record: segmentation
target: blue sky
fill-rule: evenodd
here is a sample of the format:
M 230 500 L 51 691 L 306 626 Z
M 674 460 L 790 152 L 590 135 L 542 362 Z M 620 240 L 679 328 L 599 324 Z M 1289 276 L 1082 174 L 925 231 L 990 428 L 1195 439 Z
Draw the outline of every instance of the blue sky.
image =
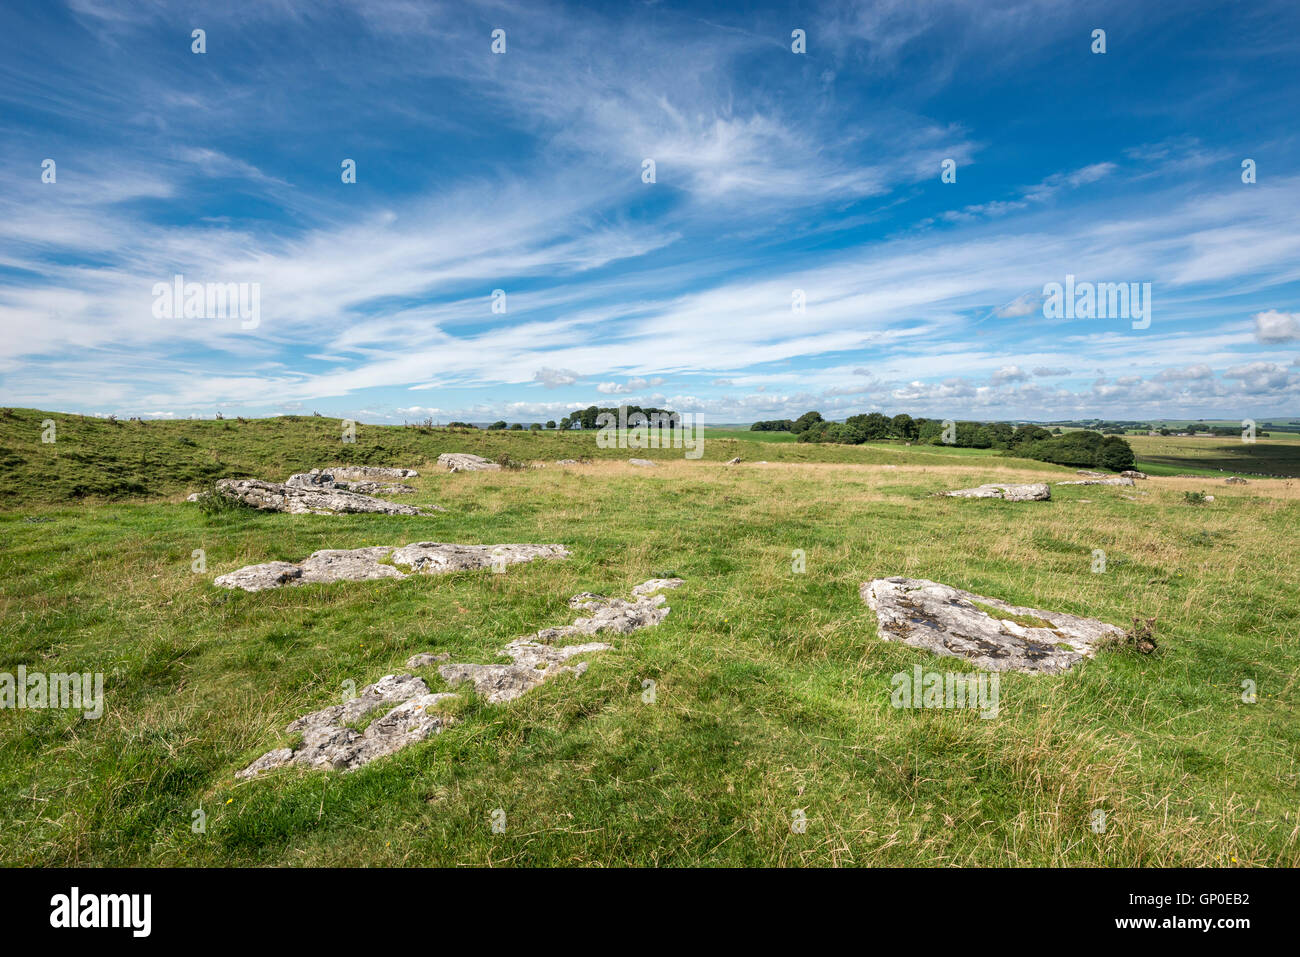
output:
M 1298 416 L 1300 405 L 1300 6 L 1295 3 L 1066 3 L 1037 0 L 798 4 L 297 2 L 203 3 L 75 1 L 5 5 L 0 31 L 0 403 L 86 413 L 180 417 L 318 412 L 377 423 L 408 419 L 544 421 L 576 408 L 626 401 L 700 413 L 707 422 L 744 422 L 819 410 L 830 419 L 867 411 L 994 419 Z M 1092 282 L 1152 283 L 1150 327 L 1115 318 L 1045 319 L 1043 286 L 1072 276 Z M 156 315 L 154 287 L 180 273 L 187 281 L 259 284 L 259 322 Z M 191 52 L 193 29 L 206 31 L 206 53 Z M 1242 160 L 1255 160 L 1257 182 L 1242 183 Z M 341 182 L 343 160 L 356 161 L 356 183 Z M 806 31 L 806 54 L 791 51 L 794 29 Z M 1106 53 L 1092 53 L 1094 29 L 1106 30 Z M 506 53 L 491 52 L 493 30 L 505 30 Z M 42 182 L 43 160 L 55 160 L 56 182 Z M 494 289 L 505 290 L 505 313 L 491 310 Z M 655 183 L 642 182 L 644 159 L 655 160 Z M 944 160 L 955 161 L 956 182 L 941 181 Z

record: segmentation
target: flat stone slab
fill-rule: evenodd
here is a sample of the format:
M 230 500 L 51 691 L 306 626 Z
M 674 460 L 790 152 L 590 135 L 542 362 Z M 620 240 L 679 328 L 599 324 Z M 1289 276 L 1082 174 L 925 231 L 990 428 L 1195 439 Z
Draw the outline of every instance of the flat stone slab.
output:
M 657 467 L 657 463 L 651 460 L 640 458 L 630 458 L 628 461 L 630 465 L 641 467 Z
M 309 472 L 292 474 L 283 484 L 291 487 L 326 490 L 333 489 L 341 489 L 367 495 L 382 495 L 409 494 L 415 492 L 414 487 L 403 483 L 381 482 L 363 479 L 359 480 L 346 480 L 339 477 L 339 473 L 327 470 L 314 469 Z
M 439 713 L 441 704 L 460 696 L 455 692 L 431 693 L 423 679 L 409 674 L 385 675 L 351 700 L 300 717 L 288 725 L 285 732 L 302 734 L 299 746 L 271 750 L 235 775 L 239 778 L 252 778 L 265 771 L 293 765 L 349 771 L 439 733 L 456 722 L 454 717 Z M 660 591 L 681 586 L 682 579 L 653 579 L 634 587 L 632 602 L 585 593 L 570 599 L 570 608 L 591 612 L 571 625 L 545 629 L 510 642 L 500 653 L 513 659 L 511 664 L 446 664 L 439 668 L 440 675 L 451 685 L 469 681 L 490 704 L 508 701 L 561 674 L 583 675 L 588 662 L 567 663 L 575 657 L 609 649 L 613 646 L 599 641 L 556 646 L 557 639 L 608 632 L 622 634 L 661 623 L 670 611 Z M 408 659 L 407 668 L 424 668 L 449 659 L 449 654 L 420 653 Z M 387 708 L 387 712 L 360 731 L 353 727 L 374 711 Z
M 423 515 L 446 510 L 436 505 L 420 507 L 389 502 L 360 493 L 338 488 L 301 487 L 252 479 L 221 479 L 216 484 L 217 493 L 260 510 L 299 514 L 376 513 L 398 515 Z
M 943 494 L 952 497 L 981 498 L 994 498 L 1017 502 L 1050 500 L 1050 487 L 1045 483 L 1032 483 L 1030 484 L 987 484 L 973 488 L 950 491 Z
M 439 703 L 459 697 L 453 693 L 432 694 L 423 680 L 413 675 L 388 675 L 364 688 L 354 699 L 298 718 L 286 727 L 286 732 L 302 734 L 301 744 L 296 748 L 284 748 L 270 751 L 236 774 L 237 778 L 251 778 L 264 771 L 291 765 L 352 771 L 373 760 L 439 733 L 455 721 L 452 717 L 437 714 Z M 371 722 L 362 732 L 350 727 L 380 708 L 388 708 L 387 713 Z
M 1055 673 L 1066 671 L 1085 658 L 1092 657 L 1100 645 L 1125 638 L 1125 630 L 1095 619 L 1012 605 L 998 599 L 977 595 L 929 580 L 894 577 L 864 582 L 859 595 L 877 614 L 880 639 L 888 641 L 899 641 L 938 655 L 958 657 L 986 670 Z
M 444 453 L 439 455 L 437 463 L 453 472 L 469 471 L 500 470 L 500 465 L 480 456 L 466 453 Z
M 313 472 L 317 471 L 330 472 L 337 480 L 346 481 L 369 481 L 402 479 L 419 477 L 418 471 L 412 469 L 389 467 L 361 466 L 348 465 L 328 467 L 321 469 L 312 469 Z
M 341 550 L 320 550 L 298 563 L 278 561 L 247 566 L 214 579 L 214 585 L 254 592 L 283 586 L 390 578 L 405 578 L 412 574 L 438 574 L 456 571 L 493 568 L 540 559 L 567 559 L 571 555 L 564 546 L 556 544 L 463 545 L 448 543 L 421 542 L 400 546 L 380 546 Z
M 1095 485 L 1118 486 L 1131 486 L 1135 484 L 1134 479 L 1122 474 L 1103 478 L 1092 478 L 1077 480 L 1055 482 L 1056 485 Z

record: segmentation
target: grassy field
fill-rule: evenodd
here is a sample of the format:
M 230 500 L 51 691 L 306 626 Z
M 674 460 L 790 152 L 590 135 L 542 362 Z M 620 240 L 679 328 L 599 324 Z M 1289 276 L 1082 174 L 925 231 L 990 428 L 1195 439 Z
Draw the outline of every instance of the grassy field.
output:
M 1058 487 L 1049 503 L 933 499 L 932 492 L 990 481 L 1071 478 L 1070 470 L 967 450 L 892 446 L 841 448 L 709 436 L 702 461 L 683 461 L 680 451 L 597 450 L 590 434 L 458 433 L 360 426 L 355 445 L 342 445 L 336 419 L 121 423 L 19 410 L 0 416 L 0 670 L 104 671 L 107 710 L 98 721 L 60 710 L 0 710 L 0 863 L 51 865 L 1300 865 L 1300 723 L 1297 719 L 1300 488 L 1295 481 L 1154 478 L 1134 487 Z M 344 680 L 368 684 L 422 650 L 486 662 L 510 638 L 571 620 L 566 598 L 586 590 L 621 596 L 646 577 L 682 576 L 663 625 L 617 638 L 581 678 L 561 677 L 505 706 L 467 700 L 452 730 L 350 774 L 288 771 L 246 783 L 233 773 L 286 739 L 285 723 L 339 700 Z M 876 638 L 875 616 L 857 597 L 863 580 L 898 574 L 925 577 L 1017 603 L 1095 616 L 1119 624 L 1155 617 L 1156 656 L 1114 649 L 1062 676 L 1003 675 L 999 715 L 890 707 L 891 676 L 916 664 L 941 672 L 965 666 Z M 211 578 L 252 562 L 301 559 L 313 550 L 420 541 L 565 543 L 574 558 L 486 573 L 311 586 L 251 594 L 213 588 Z M 182 497 L 215 477 L 245 473 L 280 481 L 292 471 L 349 460 L 421 468 L 414 500 L 448 508 L 433 517 L 295 516 L 238 511 L 207 517 Z M 591 458 L 585 466 L 450 474 L 428 466 L 444 450 L 532 460 Z M 655 471 L 627 466 L 629 454 L 661 460 Z M 43 419 L 56 419 L 57 443 L 39 442 Z M 1093 549 L 1106 550 L 1107 572 L 1091 573 Z M 645 678 L 658 683 L 655 704 L 642 703 Z M 1104 834 L 1088 827 L 1095 809 L 1106 811 Z M 1257 701 L 1242 702 L 1242 681 L 1257 683 Z M 206 572 L 192 572 L 193 550 L 205 550 Z M 205 834 L 190 830 L 197 809 L 208 816 Z M 491 813 L 505 811 L 506 831 L 493 834 Z M 806 552 L 806 572 L 792 571 L 793 550 Z M 1189 504 L 1193 491 L 1212 492 L 1214 503 Z M 791 831 L 794 813 L 806 814 L 806 833 Z
M 1258 438 L 1252 443 L 1243 442 L 1240 437 L 1127 436 L 1127 440 L 1134 450 L 1139 467 L 1151 474 L 1173 475 L 1179 474 L 1223 475 L 1228 474 L 1300 477 L 1300 436 L 1283 433 L 1273 433 L 1267 438 Z

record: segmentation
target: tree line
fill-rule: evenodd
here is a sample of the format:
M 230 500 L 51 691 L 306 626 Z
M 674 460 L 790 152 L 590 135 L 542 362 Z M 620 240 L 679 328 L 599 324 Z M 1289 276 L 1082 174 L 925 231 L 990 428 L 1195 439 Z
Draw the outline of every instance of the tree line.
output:
M 796 419 L 768 420 L 751 424 L 751 431 L 781 431 L 796 434 L 799 441 L 857 445 L 871 441 L 903 441 L 912 443 L 1001 450 L 1006 454 L 1069 466 L 1103 468 L 1117 471 L 1132 468 L 1135 454 L 1126 440 L 1116 435 L 1106 435 L 1090 430 L 1051 430 L 1035 425 L 1014 426 L 1005 422 L 949 421 L 899 414 L 891 417 L 875 412 L 851 416 L 842 423 L 827 421 L 817 411 L 810 411 Z

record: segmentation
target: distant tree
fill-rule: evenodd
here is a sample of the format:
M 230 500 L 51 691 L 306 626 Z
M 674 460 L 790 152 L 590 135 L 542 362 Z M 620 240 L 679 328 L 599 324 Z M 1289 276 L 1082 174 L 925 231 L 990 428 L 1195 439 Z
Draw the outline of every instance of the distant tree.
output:
M 1098 468 L 1105 468 L 1115 471 L 1122 471 L 1133 467 L 1135 460 L 1134 452 L 1126 440 L 1118 436 L 1107 436 L 1100 445 L 1098 449 L 1095 464 Z
M 901 413 L 892 417 L 890 424 L 892 433 L 898 438 L 909 441 L 918 438 L 919 425 L 909 414 Z
M 549 430 L 553 430 L 556 428 L 556 424 L 555 420 L 548 420 L 545 425 L 545 428 Z
M 571 428 L 572 420 L 567 415 L 560 420 L 558 428 L 563 431 L 569 430 Z
M 791 431 L 795 433 L 801 433 L 815 423 L 824 421 L 822 415 L 816 411 L 809 411 L 800 416 L 793 424 Z
M 540 423 L 531 423 L 529 426 L 529 431 L 541 431 L 543 427 Z
M 507 423 L 502 420 L 498 420 L 490 425 L 489 428 L 491 430 L 503 430 L 507 428 Z
M 524 430 L 522 424 L 518 423 L 514 423 L 509 426 L 509 430 L 520 431 Z

